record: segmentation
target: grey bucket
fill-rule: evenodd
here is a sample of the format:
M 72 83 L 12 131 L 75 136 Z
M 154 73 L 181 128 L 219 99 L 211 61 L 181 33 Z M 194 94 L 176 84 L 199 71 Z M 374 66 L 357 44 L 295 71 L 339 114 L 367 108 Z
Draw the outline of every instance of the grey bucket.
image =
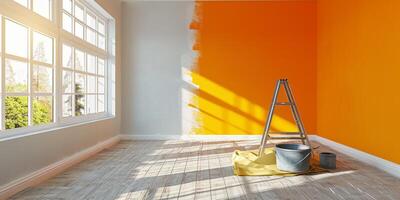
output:
M 322 168 L 329 169 L 335 169 L 336 167 L 336 154 L 328 152 L 321 152 L 320 155 L 320 165 Z
M 298 173 L 301 172 L 306 172 L 309 168 L 310 166 L 311 150 L 309 146 L 300 144 L 277 144 L 275 148 L 276 152 L 277 167 L 279 170 Z

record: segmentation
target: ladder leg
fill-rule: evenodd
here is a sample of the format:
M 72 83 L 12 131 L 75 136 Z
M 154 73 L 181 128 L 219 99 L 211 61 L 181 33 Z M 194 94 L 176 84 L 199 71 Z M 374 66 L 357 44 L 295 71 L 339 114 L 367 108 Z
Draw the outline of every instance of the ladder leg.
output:
M 280 87 L 282 81 L 280 80 L 278 80 L 276 84 L 276 85 L 271 105 L 270 104 L 270 109 L 267 117 L 266 124 L 264 128 L 264 130 L 260 146 L 258 155 L 260 158 L 263 154 L 264 148 L 269 136 L 268 134 L 272 120 L 273 115 L 275 106 L 277 100 Z
M 285 88 L 286 91 L 290 102 L 291 102 L 291 106 L 293 114 L 295 118 L 297 124 L 299 128 L 301 133 L 305 138 L 307 144 L 311 149 L 312 151 L 312 147 L 305 130 L 303 123 L 299 114 L 299 112 L 293 96 L 292 91 L 288 83 L 288 81 L 287 80 L 284 84 Z M 303 143 L 305 142 L 302 139 Z
M 298 131 L 299 131 L 301 136 L 304 137 L 304 128 L 301 122 L 300 116 L 299 115 L 296 111 L 296 106 L 295 101 L 291 92 L 288 82 L 288 80 L 285 80 L 283 83 L 286 94 L 287 97 L 290 104 L 291 110 L 292 115 L 295 121 L 297 128 L 298 126 Z M 301 139 L 302 143 L 305 144 L 307 143 L 303 140 L 305 139 Z

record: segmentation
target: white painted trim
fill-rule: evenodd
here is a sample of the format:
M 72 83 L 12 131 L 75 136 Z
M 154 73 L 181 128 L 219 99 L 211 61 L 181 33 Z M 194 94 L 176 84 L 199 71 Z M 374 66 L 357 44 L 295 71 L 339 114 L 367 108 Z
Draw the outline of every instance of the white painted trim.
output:
M 38 129 L 34 129 L 37 127 L 30 127 L 18 128 L 20 129 L 24 129 L 26 132 L 25 128 L 31 128 L 29 133 L 21 132 L 17 132 L 9 133 L 12 135 L 0 135 L 0 142 L 9 140 L 18 139 L 18 138 L 30 136 L 40 134 L 44 134 L 67 128 L 71 128 L 74 127 L 87 125 L 98 122 L 102 121 L 111 120 L 115 118 L 115 116 L 113 116 L 109 115 L 101 118 L 95 119 L 88 121 L 81 120 L 81 122 L 69 123 L 62 123 L 61 122 L 59 126 L 48 126 L 38 127 Z M 13 130 L 8 130 L 10 131 L 17 130 L 19 129 L 11 129 Z
M 384 171 L 396 177 L 400 178 L 400 165 L 384 159 L 378 157 L 359 150 L 353 148 L 333 141 L 316 135 L 310 135 L 309 137 L 311 141 L 315 141 L 327 146 L 339 152 L 347 155 L 355 159 Z
M 180 135 L 157 135 L 153 134 L 143 135 L 139 135 L 125 134 L 121 134 L 121 140 L 180 140 L 182 136 Z
M 230 141 L 249 140 L 261 140 L 261 135 L 184 135 L 183 134 L 182 139 L 188 140 L 192 140 L 211 141 Z
M 30 174 L 24 177 L 18 179 L 0 187 L 0 199 L 6 199 L 19 192 L 29 187 L 31 187 L 40 183 L 64 171 L 70 167 L 98 153 L 103 150 L 112 146 L 120 141 L 120 137 L 121 136 L 117 135 L 86 149 L 75 154 L 62 160 L 49 165 Z
M 212 141 L 219 141 L 228 140 L 232 141 L 243 140 L 261 140 L 261 135 L 172 135 L 166 134 L 164 135 L 156 134 L 140 135 L 128 134 L 122 134 L 121 137 L 122 140 L 191 140 Z

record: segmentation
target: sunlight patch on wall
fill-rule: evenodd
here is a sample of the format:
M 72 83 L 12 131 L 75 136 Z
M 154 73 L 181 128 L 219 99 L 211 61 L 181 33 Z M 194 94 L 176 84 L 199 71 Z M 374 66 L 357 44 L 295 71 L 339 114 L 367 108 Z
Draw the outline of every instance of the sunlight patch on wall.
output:
M 182 88 L 182 105 L 183 129 L 185 133 L 206 134 L 261 134 L 264 127 L 264 123 L 267 112 L 264 108 L 251 102 L 247 99 L 238 95 L 231 91 L 207 79 L 196 73 L 190 71 L 182 67 L 182 78 L 192 90 Z M 297 131 L 297 127 L 291 122 L 283 118 L 278 115 L 274 115 L 271 127 L 275 131 Z M 211 99 L 198 94 L 201 90 L 214 98 Z

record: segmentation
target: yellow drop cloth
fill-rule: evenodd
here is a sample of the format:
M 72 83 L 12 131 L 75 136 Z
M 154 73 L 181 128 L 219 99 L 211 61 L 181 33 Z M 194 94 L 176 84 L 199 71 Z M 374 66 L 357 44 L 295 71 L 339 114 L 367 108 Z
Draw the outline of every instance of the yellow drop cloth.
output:
M 262 158 L 258 158 L 257 154 L 259 153 L 256 150 L 246 151 L 235 150 L 232 157 L 233 163 L 233 170 L 235 175 L 242 176 L 260 176 L 264 175 L 269 176 L 277 175 L 284 176 L 293 176 L 299 174 L 278 170 L 276 164 L 275 151 L 274 147 L 264 148 L 264 154 L 265 154 Z M 323 169 L 313 165 L 307 173 L 313 173 L 327 171 Z

